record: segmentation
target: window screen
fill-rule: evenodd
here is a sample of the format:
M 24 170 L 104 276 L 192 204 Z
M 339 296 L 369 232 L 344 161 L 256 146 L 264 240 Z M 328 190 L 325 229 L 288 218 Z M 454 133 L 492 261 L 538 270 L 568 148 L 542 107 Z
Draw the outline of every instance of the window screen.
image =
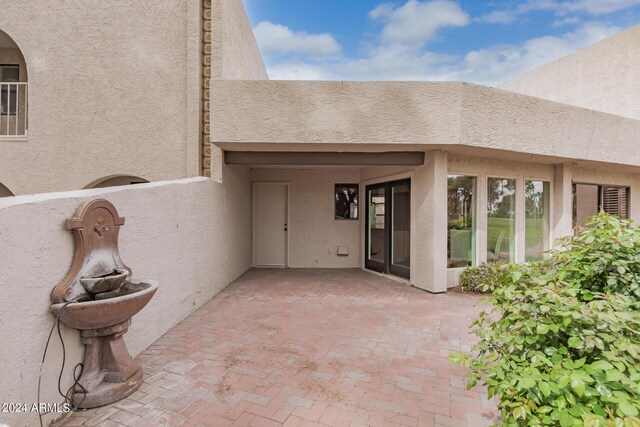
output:
M 602 191 L 602 209 L 609 214 L 618 216 L 624 219 L 628 218 L 628 188 L 624 187 L 611 187 L 603 186 Z

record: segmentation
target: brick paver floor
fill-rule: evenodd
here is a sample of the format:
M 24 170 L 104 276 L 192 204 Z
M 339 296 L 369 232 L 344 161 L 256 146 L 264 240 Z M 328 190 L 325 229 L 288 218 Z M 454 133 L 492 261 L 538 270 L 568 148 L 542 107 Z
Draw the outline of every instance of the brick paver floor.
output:
M 465 391 L 465 369 L 451 364 L 446 356 L 458 350 L 468 351 L 473 341 L 466 328 L 482 309 L 479 296 L 456 293 L 434 295 L 361 270 L 250 270 L 200 309 L 153 344 L 136 359 L 143 364 L 146 377 L 141 389 L 126 399 L 107 407 L 76 413 L 64 425 L 197 426 L 365 426 L 487 426 L 497 421 L 495 403 L 486 399 L 484 390 Z

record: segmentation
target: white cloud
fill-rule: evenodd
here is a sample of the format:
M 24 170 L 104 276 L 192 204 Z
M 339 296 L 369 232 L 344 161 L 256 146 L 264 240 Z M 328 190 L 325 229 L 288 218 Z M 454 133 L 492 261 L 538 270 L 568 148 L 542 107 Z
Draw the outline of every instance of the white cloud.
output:
M 497 10 L 481 16 L 475 19 L 476 21 L 485 23 L 494 24 L 498 23 L 507 24 L 514 22 L 517 18 L 517 15 L 511 11 Z
M 309 34 L 305 32 L 296 32 L 283 25 L 272 23 L 268 21 L 262 21 L 254 27 L 254 33 L 259 46 L 263 55 L 267 57 L 274 56 L 292 54 L 315 56 L 335 55 L 341 52 L 341 46 L 332 35 L 326 33 L 320 34 Z
M 459 80 L 489 85 L 495 85 L 616 33 L 619 29 L 597 21 L 585 21 L 589 15 L 568 12 L 573 8 L 595 13 L 640 3 L 640 0 L 528 0 L 510 11 L 497 11 L 476 19 L 485 22 L 502 23 L 511 22 L 523 14 L 536 10 L 550 10 L 555 14 L 554 26 L 567 28 L 563 34 L 538 37 L 516 44 L 501 44 L 471 51 L 459 56 L 438 54 L 428 50 L 428 43 L 434 39 L 441 28 L 468 25 L 470 18 L 457 3 L 449 0 L 428 1 L 408 0 L 403 5 L 381 4 L 369 13 L 369 17 L 383 24 L 374 43 L 360 57 L 348 57 L 342 53 L 342 47 L 331 34 L 309 34 L 305 32 L 295 32 L 284 26 L 264 21 L 254 29 L 272 79 L 306 80 Z
M 558 36 L 546 36 L 531 39 L 520 44 L 509 44 L 497 45 L 469 52 L 461 57 L 437 54 L 414 46 L 380 45 L 370 51 L 368 55 L 360 58 L 342 58 L 323 61 L 307 61 L 301 60 L 275 64 L 268 67 L 271 78 L 293 80 L 414 80 L 465 81 L 488 85 L 495 85 L 609 36 L 619 31 L 617 27 L 609 27 L 597 22 L 587 22 L 574 31 L 570 31 Z
M 576 25 L 580 23 L 581 19 L 575 16 L 571 16 L 564 18 L 560 18 L 553 21 L 552 25 L 557 28 L 567 26 Z
M 582 11 L 594 15 L 600 15 L 607 14 L 635 6 L 640 5 L 640 0 L 578 0 L 580 1 L 559 2 L 558 9 L 566 11 Z
M 336 78 L 331 74 L 326 65 L 320 65 L 298 61 L 288 61 L 268 66 L 268 72 L 270 79 L 275 80 L 331 80 Z
M 608 27 L 599 23 L 591 22 L 583 25 L 576 30 L 559 36 L 547 36 L 531 39 L 521 44 L 513 45 L 500 45 L 473 51 L 466 54 L 462 61 L 451 66 L 449 70 L 451 76 L 458 80 L 464 80 L 493 85 L 552 61 L 605 38 L 619 31 L 617 27 Z
M 458 3 L 448 0 L 419 1 L 415 0 L 409 0 L 402 6 L 395 8 L 389 4 L 381 4 L 369 13 L 370 18 L 384 22 L 384 27 L 381 34 L 382 42 L 388 44 L 401 44 L 413 46 L 423 46 L 434 38 L 440 28 L 454 26 L 466 26 L 469 22 L 471 17 L 463 11 Z
M 487 23 L 501 23 L 508 24 L 517 21 L 519 17 L 535 11 L 548 11 L 553 13 L 558 16 L 565 16 L 569 14 L 581 13 L 593 16 L 599 16 L 609 14 L 635 6 L 640 5 L 640 0 L 528 0 L 511 9 L 500 10 L 496 10 L 476 18 L 476 21 Z

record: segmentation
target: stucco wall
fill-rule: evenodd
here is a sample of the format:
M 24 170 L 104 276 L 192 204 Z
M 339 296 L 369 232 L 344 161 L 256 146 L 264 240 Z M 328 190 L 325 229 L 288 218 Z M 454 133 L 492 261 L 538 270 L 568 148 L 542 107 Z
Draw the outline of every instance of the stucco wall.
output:
M 268 79 L 268 75 L 255 39 L 251 25 L 246 14 L 242 0 L 211 0 L 212 20 L 212 79 L 217 80 L 227 79 L 232 80 L 261 80 Z
M 120 2 L 71 2 L 26 0 L 22 1 L 0 0 L 0 26 L 19 46 L 26 60 L 29 77 L 29 135 L 27 141 L 0 142 L 0 180 L 17 194 L 78 189 L 101 177 L 118 173 L 140 176 L 150 180 L 182 178 L 198 172 L 198 151 L 186 149 L 190 126 L 192 135 L 198 135 L 198 120 L 189 120 L 189 113 L 199 114 L 199 45 L 191 39 L 199 34 L 188 26 L 198 25 L 198 19 L 189 19 L 190 15 L 199 15 L 199 0 L 179 0 Z M 189 49 L 195 50 L 196 61 L 188 61 Z
M 520 93 L 620 115 L 640 120 L 640 104 L 637 100 L 640 92 L 640 24 L 628 30 L 594 44 L 567 56 L 535 69 L 501 84 L 500 88 Z
M 289 255 L 289 268 L 357 268 L 361 266 L 360 245 L 360 220 L 335 220 L 335 204 L 334 185 L 340 183 L 360 183 L 360 175 L 357 169 L 342 169 L 289 170 L 267 169 L 251 169 L 251 179 L 255 182 L 290 182 Z M 349 257 L 337 256 L 337 248 L 340 244 L 349 247 Z M 360 219 L 364 211 L 362 193 L 359 198 Z
M 133 319 L 133 323 L 125 338 L 130 351 L 134 356 L 217 293 L 231 281 L 248 269 L 251 263 L 250 188 L 249 172 L 245 167 L 224 168 L 224 185 L 202 178 L 197 178 L 132 186 L 0 199 L 0 297 L 3 307 L 0 311 L 0 378 L 2 402 L 35 402 L 40 363 L 47 336 L 54 319 L 50 311 L 50 292 L 63 278 L 71 263 L 73 252 L 73 236 L 63 228 L 64 220 L 72 215 L 82 202 L 96 198 L 107 198 L 127 220 L 120 233 L 120 249 L 123 261 L 133 270 L 134 280 L 149 278 L 159 281 L 160 288 L 149 304 Z M 50 403 L 61 402 L 56 386 L 61 359 L 61 349 L 54 335 L 47 358 L 42 384 L 41 401 Z M 68 354 L 63 386 L 65 390 L 70 384 L 70 369 L 83 358 L 77 331 L 62 327 Z M 15 426 L 37 425 L 37 414 L 18 414 L 0 413 L 0 422 Z
M 433 150 L 426 153 L 425 164 L 416 168 L 412 181 L 411 214 L 412 218 L 411 227 L 412 231 L 411 242 L 411 284 L 434 293 L 447 292 L 446 250 L 447 222 L 446 210 L 447 206 L 447 160 L 448 156 L 446 152 Z
M 220 148 L 211 144 L 210 106 L 213 101 L 209 102 L 212 98 L 210 88 L 213 80 L 265 80 L 269 78 L 248 18 L 246 14 L 242 0 L 205 0 L 205 13 L 209 5 L 209 19 L 205 16 L 204 22 L 205 28 L 204 39 L 205 59 L 204 106 L 201 148 L 203 169 L 204 175 L 219 179 L 222 166 L 222 153 Z M 207 24 L 211 31 L 207 37 Z M 210 65 L 207 70 L 207 56 Z
M 640 149 L 635 138 L 640 132 L 640 121 L 496 89 L 465 83 L 403 82 L 304 82 L 282 81 L 212 81 L 212 141 L 224 149 L 261 151 L 268 150 L 317 151 L 394 151 L 442 149 L 455 154 L 490 156 L 507 160 L 533 161 L 532 156 L 537 156 L 539 162 L 554 163 L 572 160 L 640 166 Z

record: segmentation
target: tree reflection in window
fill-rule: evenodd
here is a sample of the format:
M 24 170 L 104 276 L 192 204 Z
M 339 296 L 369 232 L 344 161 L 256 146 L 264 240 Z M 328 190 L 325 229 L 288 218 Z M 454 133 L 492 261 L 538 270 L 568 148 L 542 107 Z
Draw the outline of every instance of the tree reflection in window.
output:
M 358 200 L 359 184 L 335 184 L 335 219 L 358 219 Z
M 447 198 L 448 208 L 448 268 L 454 268 L 465 267 L 474 265 L 475 261 L 475 232 L 476 228 L 475 219 L 475 177 L 470 176 L 448 175 L 448 194 Z
M 492 262 L 515 262 L 515 201 L 516 185 L 514 179 L 489 178 L 488 183 L 487 228 L 487 261 Z
M 549 249 L 550 215 L 550 183 L 546 181 L 532 180 L 525 180 L 525 261 L 536 261 L 543 258 L 543 253 Z

